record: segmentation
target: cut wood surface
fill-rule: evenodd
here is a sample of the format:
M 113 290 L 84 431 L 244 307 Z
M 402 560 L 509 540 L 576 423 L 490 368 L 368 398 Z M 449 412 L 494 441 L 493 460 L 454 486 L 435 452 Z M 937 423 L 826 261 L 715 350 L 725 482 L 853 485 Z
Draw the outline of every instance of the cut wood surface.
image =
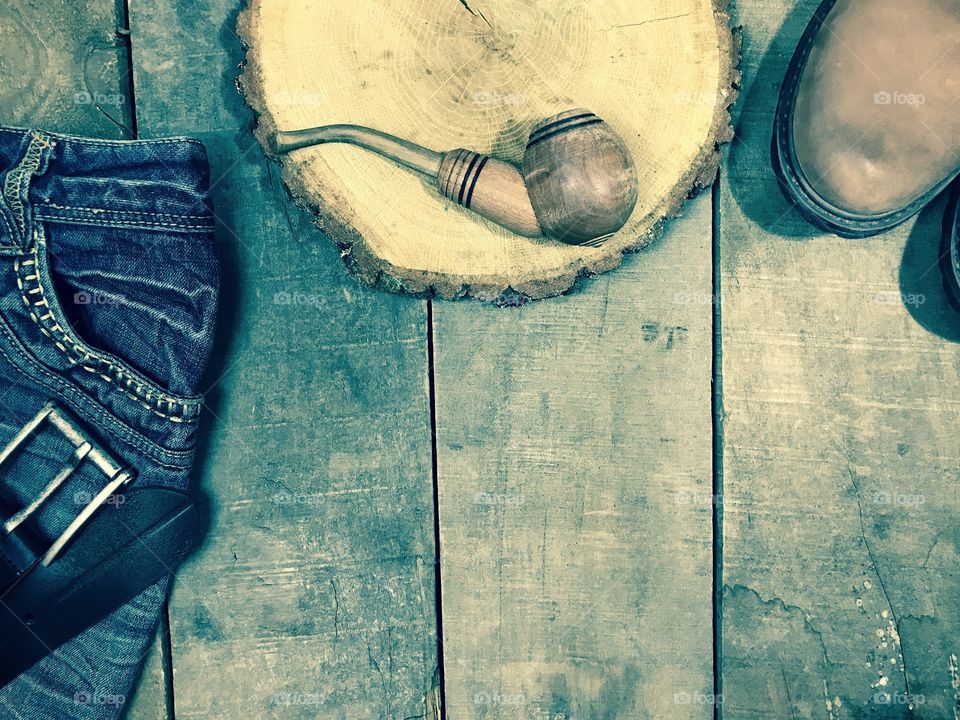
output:
M 250 133 L 253 118 L 233 84 L 243 49 L 233 32 L 236 2 L 220 0 L 194 5 L 168 0 L 130 3 L 139 130 L 144 138 L 188 133 L 203 140 L 209 153 L 223 277 L 219 333 L 205 411 L 204 441 L 194 473 L 197 493 L 209 524 L 200 550 L 179 574 L 170 603 L 176 718 L 390 719 L 421 717 L 435 704 L 433 689 L 437 658 L 426 303 L 359 287 L 340 265 L 336 249 L 294 211 Z
M 797 4 L 739 1 L 736 21 L 744 27 L 744 82 L 740 117 L 721 196 L 723 404 L 724 572 L 722 670 L 724 718 L 920 719 L 955 720 L 960 714 L 957 657 L 960 653 L 960 537 L 957 524 L 960 399 L 960 317 L 946 306 L 937 261 L 942 201 L 900 231 L 860 242 L 820 235 L 780 198 L 768 158 L 776 95 L 794 47 L 819 0 L 804 0 Z
M 241 82 L 250 103 L 260 115 L 258 134 L 268 151 L 271 133 L 342 122 L 369 126 L 444 152 L 462 147 L 519 163 L 532 126 L 560 112 L 583 107 L 600 115 L 625 139 L 638 167 L 641 199 L 626 226 L 599 249 L 569 246 L 554 241 L 516 236 L 441 198 L 426 179 L 356 147 L 327 145 L 299 150 L 282 157 L 284 177 L 296 197 L 316 213 L 319 224 L 339 246 L 362 280 L 393 289 L 495 299 L 550 296 L 568 290 L 581 274 L 603 272 L 619 265 L 623 253 L 649 244 L 664 217 L 675 215 L 692 190 L 712 182 L 719 159 L 717 145 L 728 138 L 736 53 L 726 13 L 711 0 L 617 0 L 588 4 L 575 0 L 414 0 L 396 3 L 367 0 L 252 0 L 238 26 L 250 49 Z
M 438 468 L 447 717 L 457 720 L 703 719 L 713 716 L 712 626 L 711 239 L 711 198 L 703 196 L 648 255 L 629 258 L 617 274 L 595 280 L 587 292 L 510 312 L 495 308 L 443 303 L 435 305 Z

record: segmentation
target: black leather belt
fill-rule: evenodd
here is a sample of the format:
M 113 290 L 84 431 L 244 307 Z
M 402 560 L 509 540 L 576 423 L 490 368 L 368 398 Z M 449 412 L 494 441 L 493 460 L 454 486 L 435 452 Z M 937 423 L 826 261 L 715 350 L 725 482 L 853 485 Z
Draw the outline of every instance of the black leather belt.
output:
M 171 575 L 191 549 L 198 516 L 189 495 L 171 489 L 151 487 L 129 487 L 136 475 L 99 446 L 65 410 L 50 402 L 0 451 L 0 470 L 40 432 L 49 427 L 59 432 L 75 449 L 62 468 L 32 500 L 0 520 L 0 688 L 48 654 L 165 577 Z M 59 536 L 49 539 L 33 521 L 45 504 L 62 491 L 72 475 L 87 462 L 107 478 L 105 484 L 80 510 Z

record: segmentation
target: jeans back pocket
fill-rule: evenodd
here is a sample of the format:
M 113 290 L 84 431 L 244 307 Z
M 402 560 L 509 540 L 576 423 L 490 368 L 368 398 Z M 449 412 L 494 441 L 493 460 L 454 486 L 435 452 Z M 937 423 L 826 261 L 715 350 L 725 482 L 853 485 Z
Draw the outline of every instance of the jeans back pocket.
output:
M 199 412 L 198 388 L 212 346 L 217 303 L 218 267 L 210 231 L 184 232 L 78 223 L 45 221 L 37 224 L 34 252 L 18 262 L 18 284 L 32 317 L 44 333 L 71 361 L 170 420 L 192 420 Z

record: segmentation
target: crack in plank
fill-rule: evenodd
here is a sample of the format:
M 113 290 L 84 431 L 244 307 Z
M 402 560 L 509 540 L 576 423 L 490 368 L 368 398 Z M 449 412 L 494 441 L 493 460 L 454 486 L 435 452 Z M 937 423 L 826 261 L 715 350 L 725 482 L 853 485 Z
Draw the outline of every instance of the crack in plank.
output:
M 379 676 L 384 698 L 384 703 L 386 707 L 387 713 L 386 717 L 391 718 L 393 717 L 391 703 L 386 681 L 384 674 L 377 660 L 374 658 L 370 644 L 367 644 L 368 660 L 371 668 L 375 669 Z
M 786 673 L 782 661 L 778 655 L 777 659 L 781 670 L 781 674 L 783 679 L 785 692 L 788 700 L 792 720 L 796 720 L 796 713 L 794 703 L 792 698 Z
M 339 640 L 340 634 L 340 604 L 337 585 L 332 577 L 329 581 L 333 591 L 335 606 L 334 622 L 335 638 Z
M 946 530 L 939 530 L 934 537 L 932 543 L 929 548 L 925 556 L 924 560 L 921 564 L 921 567 L 925 569 L 934 549 L 936 548 Z
M 853 468 L 852 460 L 846 443 L 844 443 L 844 452 L 847 462 L 847 471 L 854 488 L 862 539 L 882 593 L 886 601 L 897 635 L 896 645 L 901 659 L 900 667 L 903 678 L 905 693 L 908 698 L 912 696 L 910 690 L 907 665 L 902 645 L 902 635 L 900 629 L 900 621 L 892 603 L 877 562 L 866 533 L 860 490 Z M 907 708 L 908 717 L 913 717 L 912 706 L 908 703 Z
M 799 616 L 804 626 L 816 639 L 821 650 L 821 654 L 825 668 L 833 667 L 838 664 L 830 659 L 825 642 L 823 632 L 814 626 L 809 612 L 800 606 L 787 603 L 778 595 L 772 594 L 768 599 L 764 598 L 757 589 L 741 583 L 729 584 L 724 582 L 721 587 L 725 599 L 728 594 L 733 594 L 741 591 L 746 592 L 754 596 L 758 602 L 765 606 L 777 607 L 785 613 L 795 613 Z
M 102 105 L 96 98 L 101 94 L 96 92 L 90 79 L 89 66 L 91 60 L 95 53 L 106 51 L 112 51 L 125 47 L 125 41 L 121 39 L 119 31 L 117 39 L 111 43 L 105 43 L 91 44 L 86 55 L 81 62 L 81 71 L 86 94 L 91 100 L 93 107 L 113 124 L 132 137 L 136 134 L 133 128 L 120 121 L 104 109 Z M 129 67 L 126 74 L 130 73 Z

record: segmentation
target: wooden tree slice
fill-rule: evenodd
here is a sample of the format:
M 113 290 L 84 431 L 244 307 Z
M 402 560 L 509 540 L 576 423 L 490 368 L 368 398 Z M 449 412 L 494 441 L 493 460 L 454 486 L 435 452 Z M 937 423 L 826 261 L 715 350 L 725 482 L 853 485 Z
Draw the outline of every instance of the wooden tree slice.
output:
M 506 0 L 253 0 L 238 21 L 240 35 L 250 49 L 240 83 L 249 103 L 260 116 L 256 134 L 269 153 L 271 133 L 340 122 L 370 126 L 440 151 L 463 147 L 519 164 L 532 126 L 545 118 L 571 108 L 588 108 L 605 119 L 627 141 L 637 166 L 641 192 L 637 208 L 625 227 L 597 250 L 514 235 L 441 198 L 428 180 L 367 151 L 346 145 L 322 145 L 280 156 L 284 179 L 296 199 L 314 212 L 321 228 L 339 245 L 351 266 L 365 282 L 414 293 L 436 292 L 447 299 L 467 295 L 485 299 L 540 298 L 568 291 L 580 275 L 601 273 L 619 265 L 623 253 L 649 244 L 664 219 L 678 214 L 686 197 L 714 180 L 721 144 L 731 137 L 728 108 L 733 101 L 737 51 L 722 0 Z

